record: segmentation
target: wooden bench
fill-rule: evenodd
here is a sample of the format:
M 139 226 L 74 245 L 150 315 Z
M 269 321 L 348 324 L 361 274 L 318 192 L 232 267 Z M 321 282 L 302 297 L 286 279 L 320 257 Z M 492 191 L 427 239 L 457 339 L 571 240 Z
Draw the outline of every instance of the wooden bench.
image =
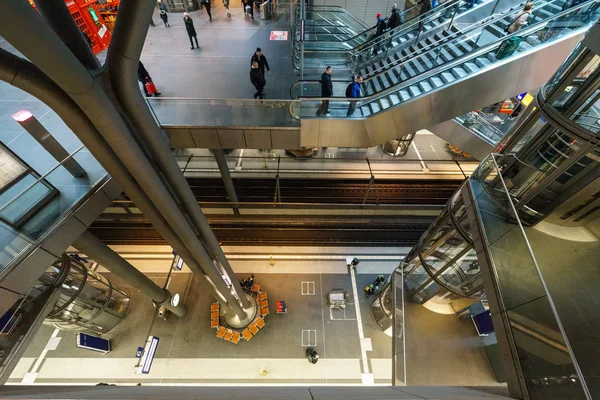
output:
M 251 289 L 252 292 L 256 293 L 260 293 L 261 289 L 261 286 L 257 284 L 254 284 Z
M 220 326 L 217 332 L 216 336 L 219 338 L 223 338 L 226 332 L 226 328 L 222 326 Z
M 217 319 L 212 319 L 211 322 L 211 328 L 219 328 L 219 320 Z
M 242 336 L 246 341 L 250 341 L 250 338 L 251 340 L 253 336 L 248 328 L 247 328 L 242 331 Z
M 260 329 L 261 329 L 265 326 L 265 322 L 263 318 L 261 317 L 257 317 L 254 322 L 258 327 Z
M 233 330 L 229 329 L 226 329 L 226 333 L 223 339 L 227 341 L 231 341 L 231 340 L 233 336 Z
M 261 307 L 260 310 L 260 314 L 261 316 L 265 316 L 269 314 L 269 310 L 268 306 L 264 306 L 266 307 Z
M 220 307 L 218 303 L 214 303 L 212 304 L 211 305 L 211 313 L 212 311 L 216 311 L 218 312 L 220 308 Z
M 239 341 L 241 336 L 239 332 L 235 331 L 233 331 L 233 337 L 231 338 L 231 342 L 235 344 L 238 344 Z
M 261 292 L 260 294 L 259 292 L 258 299 L 262 301 L 263 300 L 267 300 L 267 293 L 265 292 Z
M 259 301 L 261 309 L 263 307 L 268 307 L 268 301 L 266 300 L 261 300 Z

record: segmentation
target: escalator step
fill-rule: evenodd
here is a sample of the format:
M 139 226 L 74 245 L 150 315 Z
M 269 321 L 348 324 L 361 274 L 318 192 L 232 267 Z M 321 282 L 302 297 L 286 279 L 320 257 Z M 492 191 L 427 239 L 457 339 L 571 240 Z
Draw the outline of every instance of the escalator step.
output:
M 458 79 L 459 79 L 467 75 L 467 73 L 463 68 L 459 67 L 452 68 L 452 74 Z
M 456 80 L 456 79 L 451 73 L 447 72 L 443 72 L 440 77 L 444 83 L 448 84 Z
M 463 67 L 467 72 L 472 73 L 473 73 L 479 70 L 480 68 L 474 63 L 468 62 L 464 64 L 463 63 Z
M 386 77 L 391 84 L 394 85 L 400 82 L 399 81 L 399 80 L 395 73 L 389 71 L 386 73 Z
M 420 81 L 418 85 L 422 93 L 424 93 L 432 90 L 433 88 L 429 82 L 425 81 L 421 82 Z
M 432 77 L 430 80 L 432 87 L 436 88 L 440 87 L 444 85 L 444 82 L 438 77 Z
M 416 75 L 417 75 L 417 73 L 412 67 L 410 64 L 410 62 L 406 62 L 408 63 L 404 63 L 404 69 L 408 75 L 408 76 L 412 77 Z
M 448 42 L 447 47 L 451 53 L 452 54 L 457 57 L 459 57 L 463 55 L 464 53 L 457 48 L 454 44 Z
M 415 97 L 421 94 L 422 93 L 420 89 L 416 86 L 410 86 L 408 89 L 412 97 Z
M 374 114 L 380 111 L 380 105 L 376 102 L 373 102 L 369 103 L 370 110 L 372 114 Z
M 429 70 L 433 68 L 433 63 L 428 54 L 424 54 L 419 60 L 424 66 L 426 70 Z
M 404 90 L 400 90 L 399 93 L 399 95 L 401 99 L 403 102 L 406 101 L 410 100 L 412 97 L 408 91 Z
M 399 104 L 401 101 L 400 97 L 396 94 L 390 94 L 389 97 L 390 100 L 393 105 Z
M 427 68 L 425 67 L 421 61 L 422 61 L 422 57 L 417 57 L 419 58 L 414 58 L 413 57 L 412 64 L 419 74 L 425 72 Z
M 379 79 L 378 78 L 374 78 L 372 81 L 373 83 L 374 89 L 375 87 L 375 92 L 379 92 L 383 90 L 383 88 Z
M 442 48 L 441 51 L 440 57 L 446 62 L 450 62 L 455 58 L 444 48 Z
M 370 109 L 368 106 L 361 106 L 360 109 L 361 112 L 363 117 L 366 117 L 370 115 L 371 114 Z
M 380 79 L 383 87 L 385 89 L 389 88 L 392 84 L 390 82 L 387 78 L 385 73 L 379 76 Z
M 475 61 L 476 64 L 481 68 L 483 68 L 492 63 L 487 59 L 482 57 L 478 57 Z
M 386 99 L 385 98 L 381 98 L 379 101 L 381 109 L 381 110 L 385 110 L 389 108 L 391 106 L 390 102 Z

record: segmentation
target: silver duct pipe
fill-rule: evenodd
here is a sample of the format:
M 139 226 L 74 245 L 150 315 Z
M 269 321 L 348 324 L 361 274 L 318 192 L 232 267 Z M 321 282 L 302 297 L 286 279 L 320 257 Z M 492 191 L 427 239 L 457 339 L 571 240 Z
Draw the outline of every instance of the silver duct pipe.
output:
M 0 15 L 0 34 L 36 65 L 71 97 L 85 113 L 144 191 L 152 197 L 153 202 L 200 265 L 205 266 L 204 271 L 227 301 L 238 318 L 245 321 L 248 316 L 217 269 L 212 267 L 213 262 L 161 180 L 106 93 L 90 73 L 75 57 L 26 1 L 11 1 L 3 5 L 3 11 Z
M 144 0 L 140 1 L 124 0 L 120 3 L 119 13 L 108 54 L 108 63 L 112 86 L 118 99 L 131 121 L 135 129 L 141 137 L 141 142 L 145 143 L 151 151 L 154 159 L 192 222 L 194 227 L 200 234 L 211 256 L 216 259 L 222 268 L 224 273 L 229 276 L 235 291 L 244 308 L 250 307 L 249 300 L 243 295 L 243 291 L 208 222 L 201 210 L 196 199 L 171 152 L 168 141 L 156 123 L 138 87 L 137 70 L 141 52 L 145 41 L 148 24 L 151 18 L 155 5 L 153 1 Z
M 235 215 L 240 215 L 239 206 L 239 202 L 236 191 L 234 186 L 226 159 L 223 149 L 212 149 L 213 154 L 219 168 L 229 201 L 233 203 L 233 210 Z
M 87 117 L 67 94 L 33 64 L 3 49 L 0 49 L 0 79 L 34 96 L 52 108 L 72 131 L 76 133 L 86 147 L 96 158 L 106 170 L 135 202 L 156 229 L 184 260 L 193 271 L 201 271 L 200 267 L 184 245 L 147 196 L 113 152 Z M 205 275 L 212 293 L 226 311 L 231 309 L 223 297 L 215 289 Z
M 185 306 L 180 302 L 174 306 L 172 303 L 172 295 L 169 290 L 160 287 L 145 275 L 107 246 L 99 239 L 88 231 L 86 231 L 72 244 L 79 250 L 111 272 L 123 279 L 131 285 L 153 300 L 155 304 L 166 307 L 171 312 L 180 317 L 184 316 L 187 311 Z
M 33 0 L 38 10 L 44 17 L 47 22 L 71 51 L 87 69 L 92 70 L 100 68 L 100 64 L 91 47 L 85 39 L 84 34 L 79 28 L 72 17 L 64 0 Z

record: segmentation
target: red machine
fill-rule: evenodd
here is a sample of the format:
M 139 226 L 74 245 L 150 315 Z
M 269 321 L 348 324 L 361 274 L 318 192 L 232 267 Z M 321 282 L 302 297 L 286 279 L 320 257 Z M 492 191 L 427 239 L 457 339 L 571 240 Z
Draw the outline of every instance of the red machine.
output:
M 111 32 L 106 25 L 104 20 L 97 8 L 97 0 L 64 0 L 76 24 L 89 40 L 94 53 L 100 52 L 108 47 L 112 36 Z M 29 0 L 30 4 L 35 8 L 34 0 Z

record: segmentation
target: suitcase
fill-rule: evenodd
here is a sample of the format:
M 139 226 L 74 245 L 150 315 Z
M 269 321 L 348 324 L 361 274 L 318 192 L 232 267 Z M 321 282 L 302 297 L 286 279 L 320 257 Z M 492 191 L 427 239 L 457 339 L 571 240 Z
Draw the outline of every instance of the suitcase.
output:
M 521 41 L 521 37 L 512 37 L 502 42 L 502 43 L 498 49 L 495 54 L 497 59 L 502 59 L 510 56 L 515 53 L 518 49 L 520 45 Z
M 157 90 L 154 83 L 148 80 L 147 80 L 145 85 L 147 92 L 151 95 L 155 95 L 157 92 Z

